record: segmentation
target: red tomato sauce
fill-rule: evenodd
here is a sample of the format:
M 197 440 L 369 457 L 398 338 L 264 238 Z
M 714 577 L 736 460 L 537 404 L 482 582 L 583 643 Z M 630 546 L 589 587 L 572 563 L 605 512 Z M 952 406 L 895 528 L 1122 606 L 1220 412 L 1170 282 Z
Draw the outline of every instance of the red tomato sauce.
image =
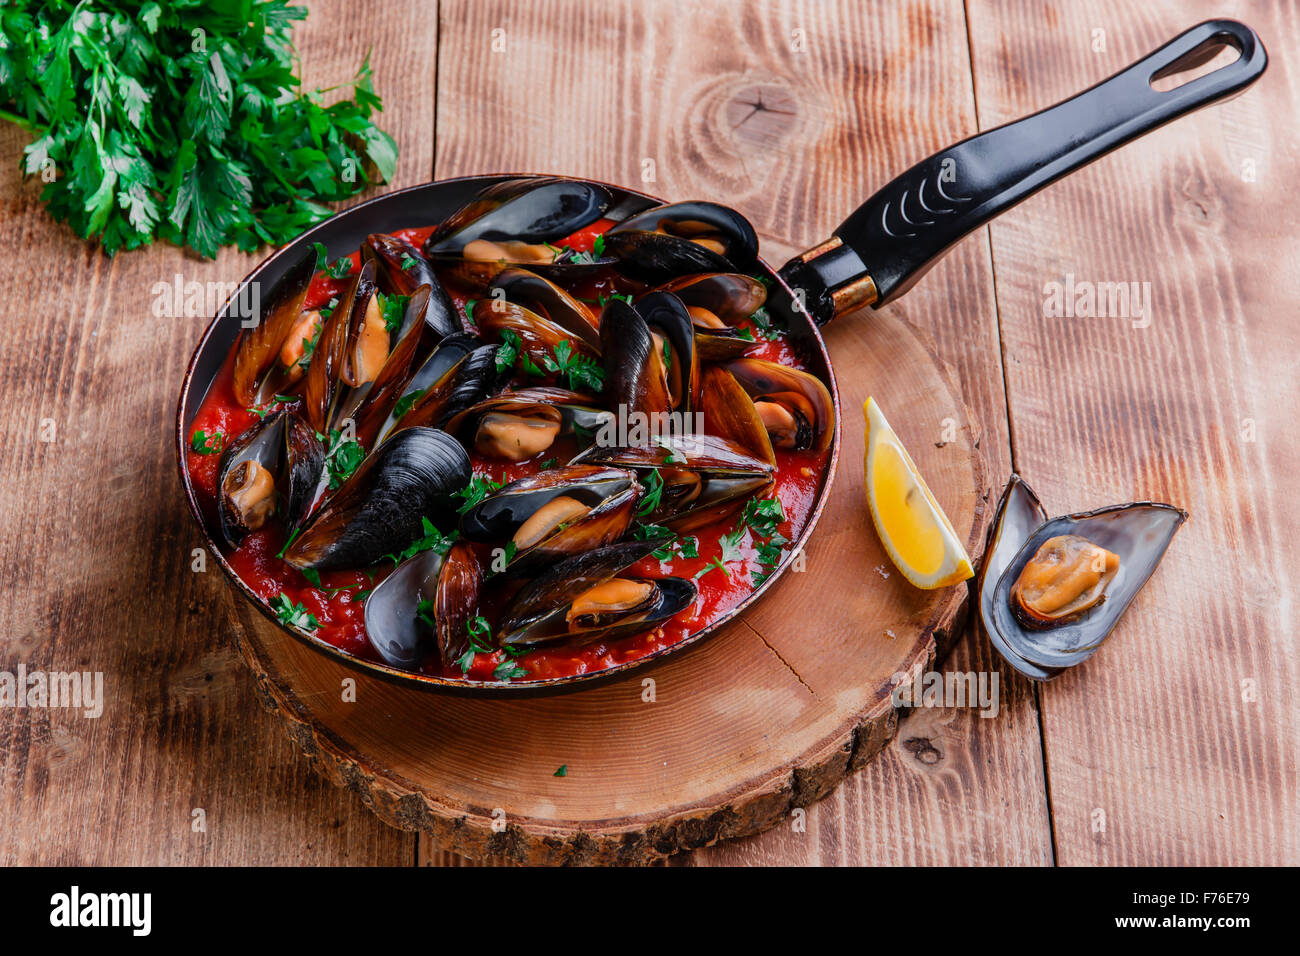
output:
M 757 587 L 753 577 L 774 570 L 761 564 L 752 533 L 747 527 L 740 539 L 740 559 L 709 567 L 723 552 L 720 536 L 735 531 L 739 513 L 682 536 L 697 541 L 698 557 L 646 558 L 627 570 L 628 575 L 649 578 L 672 576 L 694 579 L 699 592 L 692 606 L 647 633 L 577 647 L 545 646 L 514 659 L 501 652 L 476 654 L 467 672 L 431 653 L 417 671 L 446 678 L 493 682 L 498 666 L 510 660 L 528 673 L 515 681 L 541 680 L 591 673 L 645 657 L 685 640 L 743 602 Z M 345 652 L 368 661 L 381 661 L 365 634 L 364 597 L 394 569 L 389 561 L 368 570 L 320 571 L 320 589 L 278 556 L 285 545 L 286 531 L 277 518 L 265 527 L 250 534 L 235 549 L 222 551 L 238 577 L 268 605 L 284 594 L 290 604 L 299 605 L 318 622 L 314 635 Z M 780 500 L 785 517 L 776 530 L 791 542 L 797 539 L 811 515 L 828 454 L 777 450 L 775 481 L 767 496 Z M 232 350 L 200 407 L 189 434 L 222 435 L 222 447 L 257 421 L 260 416 L 236 402 L 232 380 L 234 354 Z M 563 464 L 579 451 L 570 439 L 563 439 L 535 458 L 519 463 L 490 460 L 471 454 L 474 473 L 504 483 L 535 472 L 552 458 Z M 218 454 L 201 454 L 190 448 L 185 460 L 201 508 L 213 524 L 216 515 Z M 750 355 L 803 369 L 803 363 L 784 337 L 768 340 L 758 333 Z M 520 585 L 501 576 L 486 581 L 481 612 L 491 620 Z M 321 271 L 313 279 L 304 307 L 316 309 L 344 291 L 349 279 L 334 279 Z M 608 277 L 574 293 L 592 302 L 627 288 L 622 280 Z M 564 241 L 577 251 L 590 251 L 593 240 L 613 223 L 604 219 Z M 433 226 L 394 232 L 419 248 Z M 450 287 L 448 292 L 461 312 L 472 296 Z M 485 568 L 490 566 L 493 545 L 474 545 Z M 360 253 L 350 256 L 356 269 Z M 787 544 L 782 561 L 790 558 Z

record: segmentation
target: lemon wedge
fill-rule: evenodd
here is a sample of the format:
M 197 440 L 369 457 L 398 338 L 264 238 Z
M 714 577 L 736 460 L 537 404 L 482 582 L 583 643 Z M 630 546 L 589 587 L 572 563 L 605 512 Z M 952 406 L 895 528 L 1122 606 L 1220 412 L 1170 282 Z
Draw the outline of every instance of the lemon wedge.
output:
M 958 583 L 973 576 L 970 558 L 947 517 L 935 499 L 908 453 L 871 397 L 863 405 L 866 422 L 865 484 L 868 503 L 875 528 L 892 562 L 914 586 L 924 589 L 936 589 Z

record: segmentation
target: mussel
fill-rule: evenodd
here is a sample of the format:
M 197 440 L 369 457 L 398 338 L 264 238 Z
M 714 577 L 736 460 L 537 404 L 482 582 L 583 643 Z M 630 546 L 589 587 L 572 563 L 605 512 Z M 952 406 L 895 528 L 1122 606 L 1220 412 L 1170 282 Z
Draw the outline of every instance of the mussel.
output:
M 473 550 L 461 541 L 450 546 L 444 557 L 437 549 L 423 552 L 402 563 L 385 580 L 375 587 L 365 601 L 365 620 L 367 637 L 378 654 L 390 665 L 409 670 L 417 669 L 435 646 L 443 663 L 451 666 L 469 648 L 468 626 L 477 614 L 483 577 L 481 568 Z
M 748 275 L 737 273 L 706 273 L 685 275 L 668 282 L 652 291 L 669 293 L 677 297 L 687 309 L 694 327 L 696 349 L 702 361 L 723 361 L 741 356 L 756 344 L 752 336 L 744 336 L 736 323 L 751 316 L 765 304 L 767 290 L 763 283 Z
M 547 278 L 525 269 L 507 268 L 494 277 L 488 288 L 486 297 L 476 310 L 476 314 L 498 310 L 507 303 L 520 307 L 528 312 L 560 327 L 593 349 L 599 349 L 600 343 L 598 316 L 582 302 Z
M 1124 612 L 1155 570 L 1187 513 L 1164 503 L 1136 502 L 1047 520 L 1038 499 L 1018 475 L 1013 475 L 998 504 L 978 584 L 981 623 L 991 642 L 1013 667 L 1034 680 L 1048 680 L 1064 669 L 1088 659 L 1110 635 Z
M 373 378 L 350 388 L 336 400 L 331 424 L 349 420 L 353 421 L 355 438 L 366 447 L 371 447 L 382 423 L 409 379 L 411 365 L 423 338 L 426 314 L 430 304 L 432 288 L 422 284 L 407 301 L 402 324 L 394 335 L 395 343 Z
M 504 610 L 498 628 L 498 642 L 504 645 L 523 646 L 564 643 L 580 645 L 610 640 L 649 630 L 691 606 L 698 592 L 692 581 L 673 577 L 641 578 L 620 572 L 655 551 L 655 542 L 631 541 L 587 551 L 556 564 L 519 590 Z
M 474 505 L 461 517 L 460 532 L 466 539 L 514 546 L 505 569 L 516 575 L 528 573 L 548 562 L 604 546 L 621 538 L 631 525 L 643 489 L 631 470 L 587 465 L 569 465 L 539 472 L 509 483 Z
M 430 340 L 435 341 L 464 331 L 458 314 L 450 298 L 429 263 L 415 246 L 400 237 L 379 233 L 369 235 L 361 246 L 362 261 L 374 261 L 377 282 L 381 291 L 387 294 L 411 296 L 422 286 L 430 288 L 428 305 L 422 317 Z M 406 334 L 405 322 L 397 337 Z
M 591 436 L 612 423 L 613 414 L 598 407 L 594 398 L 571 390 L 547 387 L 535 387 L 506 391 L 483 400 L 447 420 L 444 428 L 485 458 L 521 462 L 548 451 L 556 439 L 563 435 Z
M 828 389 L 819 379 L 807 372 L 764 359 L 742 358 L 725 363 L 725 367 L 748 394 L 775 447 L 823 452 L 829 448 L 834 434 L 834 405 Z
M 416 403 L 432 390 L 437 389 L 449 394 L 456 369 L 463 359 L 481 345 L 476 337 L 463 333 L 458 333 L 441 340 L 407 378 L 399 390 L 396 398 L 386 409 L 376 406 L 371 410 L 376 414 L 383 413 L 384 417 L 377 433 L 377 440 L 381 441 L 389 435 L 397 423 Z M 358 434 L 362 428 L 362 421 L 358 420 Z
M 284 559 L 299 569 L 313 568 L 319 570 L 368 567 L 385 556 L 397 553 L 422 536 L 424 518 L 441 527 L 449 527 L 456 515 L 452 495 L 467 484 L 472 473 L 468 456 L 459 443 L 446 433 L 427 427 L 412 427 L 398 431 L 379 445 L 306 523 L 284 552 Z
M 268 307 L 260 317 L 256 326 L 243 334 L 237 350 L 233 372 L 233 387 L 237 400 L 245 406 L 268 400 L 270 396 L 262 386 L 292 331 L 301 324 L 304 303 L 315 271 L 316 254 L 313 249 L 297 261 L 279 281 L 268 299 Z
M 486 188 L 472 201 L 454 213 L 426 239 L 423 249 L 426 257 L 472 287 L 483 289 L 497 273 L 513 264 L 557 276 L 590 263 L 578 264 L 573 253 L 554 245 L 601 218 L 613 201 L 608 191 L 597 184 L 577 180 L 549 177 L 507 180 Z
M 634 306 L 618 298 L 611 299 L 601 312 L 600 331 L 605 371 L 604 398 L 611 407 L 659 421 L 670 412 L 691 413 L 698 403 L 700 364 L 695 348 L 693 325 L 684 305 L 671 294 L 656 293 L 643 298 Z
M 756 263 L 758 246 L 757 235 L 748 220 L 730 208 L 710 202 L 691 201 L 652 207 L 617 224 L 605 233 L 605 248 L 617 261 L 617 269 L 641 281 L 658 282 L 692 273 L 730 273 L 746 271 Z
M 303 412 L 308 424 L 321 433 L 328 433 L 336 400 L 345 386 L 357 384 L 373 371 L 375 376 L 388 354 L 387 330 L 375 304 L 374 265 L 368 262 L 357 272 L 321 331 L 302 385 Z
M 279 408 L 252 425 L 224 449 L 218 465 L 218 513 L 223 537 L 229 546 L 237 547 L 247 533 L 263 528 L 273 515 L 280 513 L 287 528 L 295 527 L 310 505 L 324 465 L 324 448 L 314 432 L 291 408 Z
M 634 470 L 655 484 L 658 503 L 644 516 L 645 520 L 681 532 L 690 531 L 728 516 L 740 509 L 745 501 L 772 484 L 774 465 L 757 458 L 734 442 L 712 435 L 689 434 L 661 436 L 653 442 L 617 447 L 593 446 L 574 458 L 572 464 L 594 464 Z

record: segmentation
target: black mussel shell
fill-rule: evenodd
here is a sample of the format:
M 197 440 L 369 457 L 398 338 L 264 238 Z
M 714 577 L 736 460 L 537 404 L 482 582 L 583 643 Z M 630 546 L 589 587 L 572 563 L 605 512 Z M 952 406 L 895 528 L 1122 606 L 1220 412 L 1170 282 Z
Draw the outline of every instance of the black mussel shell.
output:
M 736 211 L 716 203 L 692 201 L 654 207 L 630 217 L 610 229 L 605 235 L 605 251 L 617 260 L 617 268 L 629 276 L 648 282 L 660 282 L 690 273 L 743 272 L 753 267 L 757 259 L 758 239 L 752 225 Z M 720 241 L 726 249 L 722 254 L 706 248 L 689 237 L 705 234 Z
M 696 308 L 705 310 L 724 324 L 723 328 L 707 327 L 696 324 L 694 330 L 695 346 L 701 362 L 718 362 L 740 357 L 757 345 L 752 336 L 744 336 L 734 324 L 753 315 L 766 301 L 766 287 L 754 277 L 738 273 L 710 273 L 698 275 L 686 275 L 665 283 L 654 291 L 672 293 L 689 309 Z
M 835 431 L 834 404 L 828 389 L 817 377 L 808 372 L 778 363 L 756 358 L 741 358 L 726 363 L 725 367 L 755 402 L 772 401 L 786 408 L 800 424 L 795 449 L 800 450 L 812 449 L 822 453 L 829 449 Z
M 383 293 L 411 296 L 423 285 L 430 288 L 428 306 L 422 318 L 433 342 L 464 331 L 460 317 L 451 299 L 429 263 L 415 246 L 401 238 L 384 234 L 369 235 L 361 248 L 363 259 L 374 262 L 378 286 Z M 409 311 L 397 336 L 404 336 L 411 315 Z
M 650 374 L 652 353 L 655 347 L 653 336 L 644 318 L 634 307 L 620 299 L 614 297 L 605 306 L 601 314 L 600 333 L 605 375 L 603 395 L 611 408 L 646 415 L 659 415 L 672 410 L 663 379 Z
M 1045 681 L 1059 673 L 1059 669 L 1046 669 L 1022 659 L 1002 637 L 1001 633 L 993 623 L 992 612 L 996 583 L 1029 537 L 1049 519 L 1036 495 L 1018 475 L 1013 473 L 999 500 L 992 522 L 976 582 L 981 627 L 994 647 L 1013 668 L 1030 679 Z
M 295 412 L 288 412 L 284 429 L 286 486 L 283 502 L 283 518 L 286 529 L 295 529 L 307 513 L 314 499 L 324 468 L 326 449 L 316 432 Z
M 443 556 L 433 549 L 416 555 L 401 564 L 383 581 L 375 587 L 365 601 L 364 611 L 366 635 L 371 645 L 385 662 L 395 667 L 408 670 L 415 670 L 433 648 L 434 635 L 431 629 L 417 617 L 421 600 L 434 601 L 439 574 L 444 564 Z
M 469 241 L 480 240 L 498 242 L 515 240 L 534 244 L 556 242 L 591 224 L 601 217 L 613 201 L 606 188 L 585 181 L 556 178 L 532 178 L 506 181 L 487 188 L 475 199 L 454 214 L 429 236 L 423 250 L 431 258 L 459 255 Z
M 393 431 L 398 421 L 397 410 L 408 412 L 432 390 L 444 388 L 449 393 L 457 367 L 481 342 L 475 337 L 461 332 L 440 341 L 430 354 L 410 376 L 389 408 L 385 419 L 378 431 L 378 440 L 382 441 Z
M 273 477 L 276 486 L 271 494 L 280 494 L 280 475 L 284 452 L 284 433 L 286 412 L 283 407 L 251 425 L 224 449 L 218 464 L 217 483 L 219 521 L 223 537 L 231 548 L 237 547 L 244 537 L 251 529 L 245 524 L 238 510 L 229 500 L 225 490 L 226 477 L 236 468 L 248 461 L 255 461 Z
M 547 278 L 523 268 L 508 268 L 495 275 L 490 284 L 482 308 L 491 310 L 493 306 L 491 299 L 512 303 L 559 326 L 594 349 L 600 348 L 599 322 L 586 307 L 568 292 Z
M 319 570 L 367 567 L 403 549 L 423 536 L 423 518 L 442 528 L 452 526 L 456 512 L 452 496 L 469 482 L 472 467 L 464 449 L 454 438 L 432 427 L 402 428 L 378 446 L 309 521 L 285 550 L 285 560 L 299 569 L 314 568 Z
M 1188 515 L 1168 503 L 1136 502 L 1048 520 L 1030 533 L 996 579 L 985 573 L 980 594 L 981 619 L 996 648 L 1008 647 L 1013 656 L 1007 658 L 1010 664 L 1035 679 L 1049 679 L 1061 670 L 1087 660 L 1112 633 L 1120 618 L 1158 566 L 1175 534 Z M 1011 603 L 1011 590 L 1025 567 L 1045 541 L 1059 535 L 1077 535 L 1119 556 L 1119 569 L 1100 602 L 1080 614 L 1048 627 L 1026 627 L 1019 619 Z M 1025 500 L 1033 495 L 1007 489 L 1003 535 L 1007 536 L 1007 545 L 998 547 L 996 557 L 1000 560 L 1014 541 L 1017 531 L 1033 518 L 1034 502 Z

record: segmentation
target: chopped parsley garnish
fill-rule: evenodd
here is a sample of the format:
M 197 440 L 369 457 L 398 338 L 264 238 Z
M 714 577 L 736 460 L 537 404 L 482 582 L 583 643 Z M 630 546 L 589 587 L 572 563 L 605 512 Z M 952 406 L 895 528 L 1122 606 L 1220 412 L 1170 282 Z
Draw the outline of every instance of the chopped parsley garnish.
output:
M 404 253 L 400 263 L 400 267 L 402 271 L 406 272 L 413 268 L 418 264 L 418 260 L 408 253 Z
M 395 403 L 392 414 L 394 421 L 399 420 L 408 413 L 415 404 L 426 393 L 427 389 L 416 389 L 405 394 Z
M 201 429 L 192 434 L 191 448 L 194 452 L 205 455 L 219 454 L 223 450 L 225 436 L 219 431 L 215 431 L 210 435 Z
M 324 464 L 329 476 L 328 488 L 335 489 L 353 475 L 365 457 L 365 450 L 359 442 L 344 440 L 342 430 L 333 430 L 330 434 L 330 441 Z
M 300 528 L 295 528 L 290 534 L 281 549 L 276 555 L 277 559 L 282 559 L 287 551 L 299 534 L 301 530 Z
M 457 532 L 453 531 L 448 535 L 443 535 L 427 517 L 422 517 L 423 536 L 414 542 L 400 553 L 386 555 L 395 564 L 399 564 L 417 554 L 430 550 L 434 550 L 444 555 L 457 538 Z
M 473 312 L 475 304 L 477 300 L 471 299 L 465 302 L 464 308 L 464 312 L 466 320 L 470 326 L 477 328 L 476 322 L 473 317 Z
M 463 514 L 481 501 L 490 493 L 500 489 L 502 485 L 488 477 L 480 475 L 473 475 L 466 486 L 453 494 L 461 499 L 461 503 L 457 508 L 458 514 Z
M 554 457 L 552 457 L 543 462 L 541 466 L 542 471 L 550 470 L 556 466 L 558 459 Z
M 567 777 L 567 764 L 562 765 L 554 772 L 553 776 L 558 777 Z
M 501 374 L 513 368 L 522 349 L 522 343 L 517 333 L 511 330 L 505 330 L 502 335 L 502 341 L 498 344 L 495 359 L 497 373 Z
M 637 522 L 633 529 L 634 538 L 640 540 L 655 540 L 663 538 L 669 539 L 663 545 L 652 552 L 652 556 L 661 561 L 668 561 L 675 557 L 698 558 L 697 538 L 693 537 L 680 537 L 670 529 L 663 526 Z
M 317 326 L 314 333 L 310 339 L 306 338 L 302 338 L 303 351 L 302 355 L 295 364 L 305 370 L 309 367 L 312 355 L 322 333 L 323 329 L 323 323 L 319 326 Z M 321 309 L 321 313 L 323 320 L 325 317 L 325 311 Z
M 747 501 L 742 516 L 742 523 L 749 526 L 757 535 L 769 537 L 775 534 L 778 524 L 786 519 L 783 510 L 780 500 L 769 498 L 757 498 Z
M 376 294 L 385 323 L 386 329 L 390 334 L 395 333 L 400 329 L 403 322 L 406 307 L 410 297 L 397 294 L 387 296 L 378 293 Z
M 318 620 L 300 603 L 293 603 L 285 593 L 281 592 L 276 598 L 272 600 L 270 606 L 281 623 L 304 630 L 314 631 L 320 626 Z
M 512 660 L 507 660 L 498 665 L 494 672 L 494 678 L 499 681 L 508 682 L 513 679 L 526 676 L 529 672 L 520 666 Z
M 740 543 L 746 528 L 741 524 L 731 532 L 721 535 L 718 540 L 722 551 L 718 556 L 712 559 L 694 576 L 696 580 L 715 568 L 719 569 L 730 579 L 730 573 L 725 564 L 741 560 L 742 556 L 740 548 Z
M 337 279 L 345 278 L 351 273 L 353 264 L 351 258 L 347 256 L 343 256 L 326 266 L 325 271 L 330 277 Z
M 543 362 L 549 372 L 567 375 L 570 389 L 574 391 L 586 391 L 596 393 L 603 391 L 604 381 L 604 367 L 593 358 L 580 352 L 576 352 L 567 340 L 562 340 L 554 345 L 554 359 L 544 355 Z
M 491 654 L 494 650 L 490 643 L 490 636 L 491 630 L 488 622 L 483 616 L 477 616 L 466 622 L 469 645 L 467 650 L 457 659 L 456 664 L 465 675 L 473 665 L 476 654 L 481 653 Z
M 652 513 L 660 507 L 664 485 L 663 480 L 657 469 L 652 469 L 646 477 L 640 480 L 646 490 L 636 512 L 637 517 L 643 517 Z
M 434 615 L 434 602 L 430 599 L 421 599 L 418 603 L 416 613 L 417 619 L 425 624 L 432 629 L 436 629 L 436 623 Z

